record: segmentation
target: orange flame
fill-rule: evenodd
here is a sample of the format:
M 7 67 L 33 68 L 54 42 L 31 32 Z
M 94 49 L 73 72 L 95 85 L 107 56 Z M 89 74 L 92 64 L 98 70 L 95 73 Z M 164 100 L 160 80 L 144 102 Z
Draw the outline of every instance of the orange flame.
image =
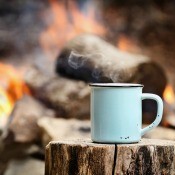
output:
M 170 104 L 175 103 L 175 96 L 174 91 L 171 85 L 167 85 L 163 94 L 163 96 L 166 102 Z
M 8 116 L 11 112 L 13 108 L 15 101 L 19 99 L 25 94 L 30 94 L 30 92 L 28 88 L 24 82 L 23 83 L 22 77 L 19 72 L 16 71 L 12 66 L 0 63 L 0 117 L 4 116 Z
M 132 53 L 137 53 L 141 52 L 140 47 L 138 47 L 138 45 L 135 40 L 132 39 L 124 35 L 120 35 L 117 42 L 117 46 L 120 50 L 125 51 L 134 52 Z
M 13 107 L 13 105 L 9 98 L 8 94 L 6 92 L 3 88 L 0 88 L 0 117 L 9 115 Z
M 66 41 L 67 41 L 79 34 L 85 32 L 97 34 L 102 35 L 105 33 L 105 29 L 100 23 L 95 20 L 95 10 L 89 10 L 87 14 L 86 15 L 82 14 L 77 5 L 74 1 L 69 1 L 68 5 L 66 6 L 64 2 L 60 2 L 56 0 L 49 0 L 50 2 L 50 12 L 52 15 L 52 19 L 49 19 L 51 22 L 46 30 L 43 32 L 41 34 L 40 40 L 41 46 L 46 53 L 54 49 L 58 50 L 58 48 L 62 47 Z
M 128 38 L 124 36 L 120 36 L 119 41 L 118 39 L 118 44 L 117 44 L 119 49 L 123 50 L 124 51 L 128 51 L 128 50 L 131 46 L 132 45 L 130 41 L 129 39 L 128 41 Z

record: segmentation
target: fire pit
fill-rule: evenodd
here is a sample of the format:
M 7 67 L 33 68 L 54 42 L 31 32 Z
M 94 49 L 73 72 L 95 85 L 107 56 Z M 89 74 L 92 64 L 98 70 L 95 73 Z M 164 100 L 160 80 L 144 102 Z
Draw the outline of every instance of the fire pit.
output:
M 0 4 L 0 93 L 0 128 L 1 132 L 0 147 L 1 155 L 0 162 L 0 174 L 6 171 L 5 175 L 9 175 L 16 165 L 24 159 L 26 163 L 20 165 L 17 171 L 19 175 L 21 169 L 29 164 L 34 167 L 36 164 L 44 166 L 44 146 L 50 141 L 56 139 L 89 137 L 90 130 L 89 117 L 89 100 L 90 90 L 88 86 L 88 82 L 127 82 L 144 84 L 144 92 L 156 93 L 161 96 L 164 100 L 165 107 L 163 120 L 161 124 L 163 127 L 154 132 L 145 136 L 151 138 L 156 137 L 161 138 L 167 136 L 165 139 L 175 139 L 172 135 L 174 134 L 175 120 L 175 98 L 174 91 L 175 87 L 174 38 L 175 29 L 174 22 L 175 15 L 172 7 L 174 6 L 173 2 L 150 2 L 140 3 L 134 0 L 133 3 L 126 2 L 81 0 L 67 1 L 49 0 L 41 1 L 22 1 L 16 0 L 12 3 L 4 0 Z M 151 123 L 154 118 L 156 110 L 156 103 L 146 100 L 143 104 L 143 120 L 145 124 Z M 40 174 L 34 172 L 28 174 Z

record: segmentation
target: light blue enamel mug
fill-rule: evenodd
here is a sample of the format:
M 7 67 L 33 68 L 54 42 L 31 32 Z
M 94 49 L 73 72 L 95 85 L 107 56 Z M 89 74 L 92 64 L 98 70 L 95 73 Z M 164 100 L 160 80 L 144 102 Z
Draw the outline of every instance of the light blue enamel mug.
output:
M 157 126 L 160 122 L 162 118 L 163 110 L 163 104 L 162 99 L 158 96 L 154 94 L 146 93 L 142 93 L 143 85 L 139 84 L 119 83 L 90 83 L 91 89 L 91 135 L 92 141 L 96 142 L 105 143 L 130 143 L 139 142 L 141 138 L 144 134 L 152 129 Z M 142 99 L 151 99 L 157 101 L 157 114 L 155 119 L 153 123 L 142 129 Z

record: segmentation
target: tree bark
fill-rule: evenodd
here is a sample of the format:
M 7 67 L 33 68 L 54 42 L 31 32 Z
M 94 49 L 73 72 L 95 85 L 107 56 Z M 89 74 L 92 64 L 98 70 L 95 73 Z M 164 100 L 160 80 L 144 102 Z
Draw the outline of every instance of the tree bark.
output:
M 142 139 L 139 143 L 133 144 L 117 144 L 119 145 L 111 144 L 101 144 L 93 143 L 89 140 L 65 141 L 50 142 L 46 148 L 45 173 L 45 175 L 57 175 L 55 174 L 64 175 L 143 175 L 147 174 L 151 175 L 166 174 L 175 174 L 175 155 L 174 151 L 175 147 L 175 141 L 170 141 L 151 139 Z

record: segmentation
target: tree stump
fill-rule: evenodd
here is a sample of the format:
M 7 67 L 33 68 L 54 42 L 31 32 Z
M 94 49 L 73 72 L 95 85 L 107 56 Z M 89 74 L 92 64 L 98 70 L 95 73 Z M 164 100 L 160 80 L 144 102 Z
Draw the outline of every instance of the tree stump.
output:
M 139 143 L 131 144 L 101 144 L 93 143 L 89 140 L 63 141 L 52 141 L 47 145 L 46 150 L 45 175 L 160 175 L 158 174 L 167 175 L 171 175 L 175 174 L 175 142 L 171 141 L 154 139 L 142 139 Z

